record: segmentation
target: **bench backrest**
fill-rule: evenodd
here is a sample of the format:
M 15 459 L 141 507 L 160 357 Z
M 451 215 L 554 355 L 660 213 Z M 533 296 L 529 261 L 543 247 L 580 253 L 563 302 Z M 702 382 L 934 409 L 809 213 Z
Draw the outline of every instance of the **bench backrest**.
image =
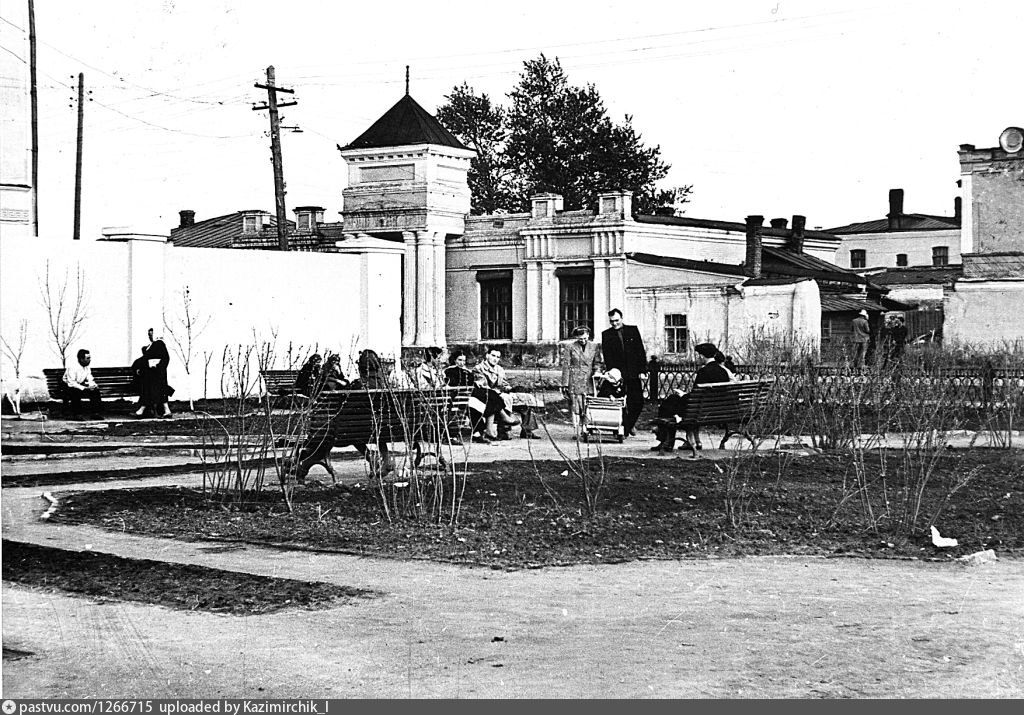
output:
M 269 369 L 261 371 L 261 375 L 267 392 L 274 395 L 285 395 L 293 392 L 296 380 L 299 374 L 299 370 Z
M 741 423 L 750 420 L 765 401 L 773 384 L 773 380 L 750 380 L 722 383 L 714 383 L 696 386 L 689 394 L 684 412 L 680 420 L 685 424 L 712 424 Z
M 432 389 L 390 389 L 327 391 L 320 393 L 312 405 L 309 416 L 308 439 L 315 441 L 331 438 L 335 444 L 359 444 L 374 443 L 380 440 L 395 442 L 404 441 L 428 427 L 443 429 L 465 408 L 472 387 Z
M 103 397 L 119 397 L 134 396 L 138 394 L 131 367 L 92 367 L 91 371 Z M 64 368 L 43 370 L 44 376 L 51 399 L 62 399 L 64 387 L 63 378 Z

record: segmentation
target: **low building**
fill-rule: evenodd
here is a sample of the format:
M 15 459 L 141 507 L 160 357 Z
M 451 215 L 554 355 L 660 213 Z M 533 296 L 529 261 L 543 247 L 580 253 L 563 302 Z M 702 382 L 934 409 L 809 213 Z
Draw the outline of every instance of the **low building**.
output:
M 180 247 L 226 248 L 279 250 L 276 216 L 264 210 L 245 210 L 197 221 L 193 210 L 181 210 L 179 225 L 170 231 L 170 243 Z M 316 206 L 302 206 L 294 209 L 295 220 L 286 222 L 289 250 L 310 251 L 330 250 L 342 236 L 339 223 L 323 223 L 323 208 Z

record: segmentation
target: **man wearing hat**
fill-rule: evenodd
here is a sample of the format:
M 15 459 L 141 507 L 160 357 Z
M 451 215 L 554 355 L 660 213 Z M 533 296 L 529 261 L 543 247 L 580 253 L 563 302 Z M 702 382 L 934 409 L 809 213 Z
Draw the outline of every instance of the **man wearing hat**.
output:
M 866 358 L 871 337 L 870 325 L 868 321 L 868 312 L 862 308 L 853 320 L 852 325 L 853 365 L 858 368 L 863 366 Z
M 647 359 L 643 341 L 637 326 L 624 324 L 622 311 L 616 308 L 608 312 L 611 327 L 602 332 L 602 352 L 605 369 L 618 369 L 622 376 L 626 392 L 626 401 L 623 427 L 627 435 L 635 435 L 635 425 L 643 408 L 643 383 L 647 378 Z
M 584 397 L 592 391 L 592 377 L 597 371 L 598 345 L 590 339 L 590 329 L 586 326 L 578 326 L 573 331 L 573 340 L 563 347 L 561 359 L 562 372 L 561 383 L 563 394 L 569 398 L 574 432 L 579 435 L 580 421 L 584 408 Z

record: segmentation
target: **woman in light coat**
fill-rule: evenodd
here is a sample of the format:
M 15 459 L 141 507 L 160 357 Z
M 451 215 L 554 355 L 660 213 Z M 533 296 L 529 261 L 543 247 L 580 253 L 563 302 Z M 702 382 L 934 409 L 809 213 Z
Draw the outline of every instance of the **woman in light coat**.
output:
M 599 347 L 596 342 L 590 341 L 590 329 L 585 326 L 579 326 L 573 330 L 573 340 L 564 347 L 561 360 L 562 368 L 561 384 L 563 393 L 569 398 L 574 432 L 578 435 L 584 408 L 584 396 L 592 394 L 593 390 L 592 377 L 598 372 L 599 356 Z

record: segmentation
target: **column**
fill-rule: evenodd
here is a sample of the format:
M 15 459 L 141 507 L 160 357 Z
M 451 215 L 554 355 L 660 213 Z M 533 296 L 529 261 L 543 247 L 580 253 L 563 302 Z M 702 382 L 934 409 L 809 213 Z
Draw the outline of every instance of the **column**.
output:
M 540 297 L 541 331 L 539 338 L 542 341 L 558 341 L 558 327 L 560 310 L 558 290 L 559 286 L 558 280 L 554 274 L 555 264 L 549 261 L 545 261 L 540 263 L 540 279 L 541 293 Z
M 527 261 L 526 266 L 526 340 L 531 342 L 539 340 L 541 335 L 540 312 L 540 264 L 536 261 Z
M 609 277 L 608 266 L 609 260 L 596 258 L 593 260 L 594 266 L 594 328 L 597 333 L 604 329 L 607 314 L 610 309 L 608 291 L 608 283 Z
M 626 322 L 636 323 L 638 316 L 628 314 L 625 303 L 626 299 L 625 290 L 626 286 L 625 279 L 625 258 L 608 260 L 608 277 L 607 292 L 609 304 L 608 310 L 618 308 L 623 312 Z
M 417 316 L 415 345 L 427 346 L 433 344 L 434 336 L 434 302 L 433 297 L 435 276 L 434 265 L 434 249 L 432 241 L 433 232 L 428 231 L 415 231 L 416 255 L 416 312 Z
M 434 233 L 434 264 L 435 276 L 433 297 L 434 301 L 434 324 L 435 346 L 447 346 L 446 316 L 447 294 L 446 246 L 445 245 L 446 233 L 442 231 Z
M 402 298 L 402 346 L 414 345 L 416 338 L 417 312 L 416 308 L 417 284 L 416 237 L 414 232 L 402 232 L 405 249 L 403 260 L 403 270 L 404 274 Z

